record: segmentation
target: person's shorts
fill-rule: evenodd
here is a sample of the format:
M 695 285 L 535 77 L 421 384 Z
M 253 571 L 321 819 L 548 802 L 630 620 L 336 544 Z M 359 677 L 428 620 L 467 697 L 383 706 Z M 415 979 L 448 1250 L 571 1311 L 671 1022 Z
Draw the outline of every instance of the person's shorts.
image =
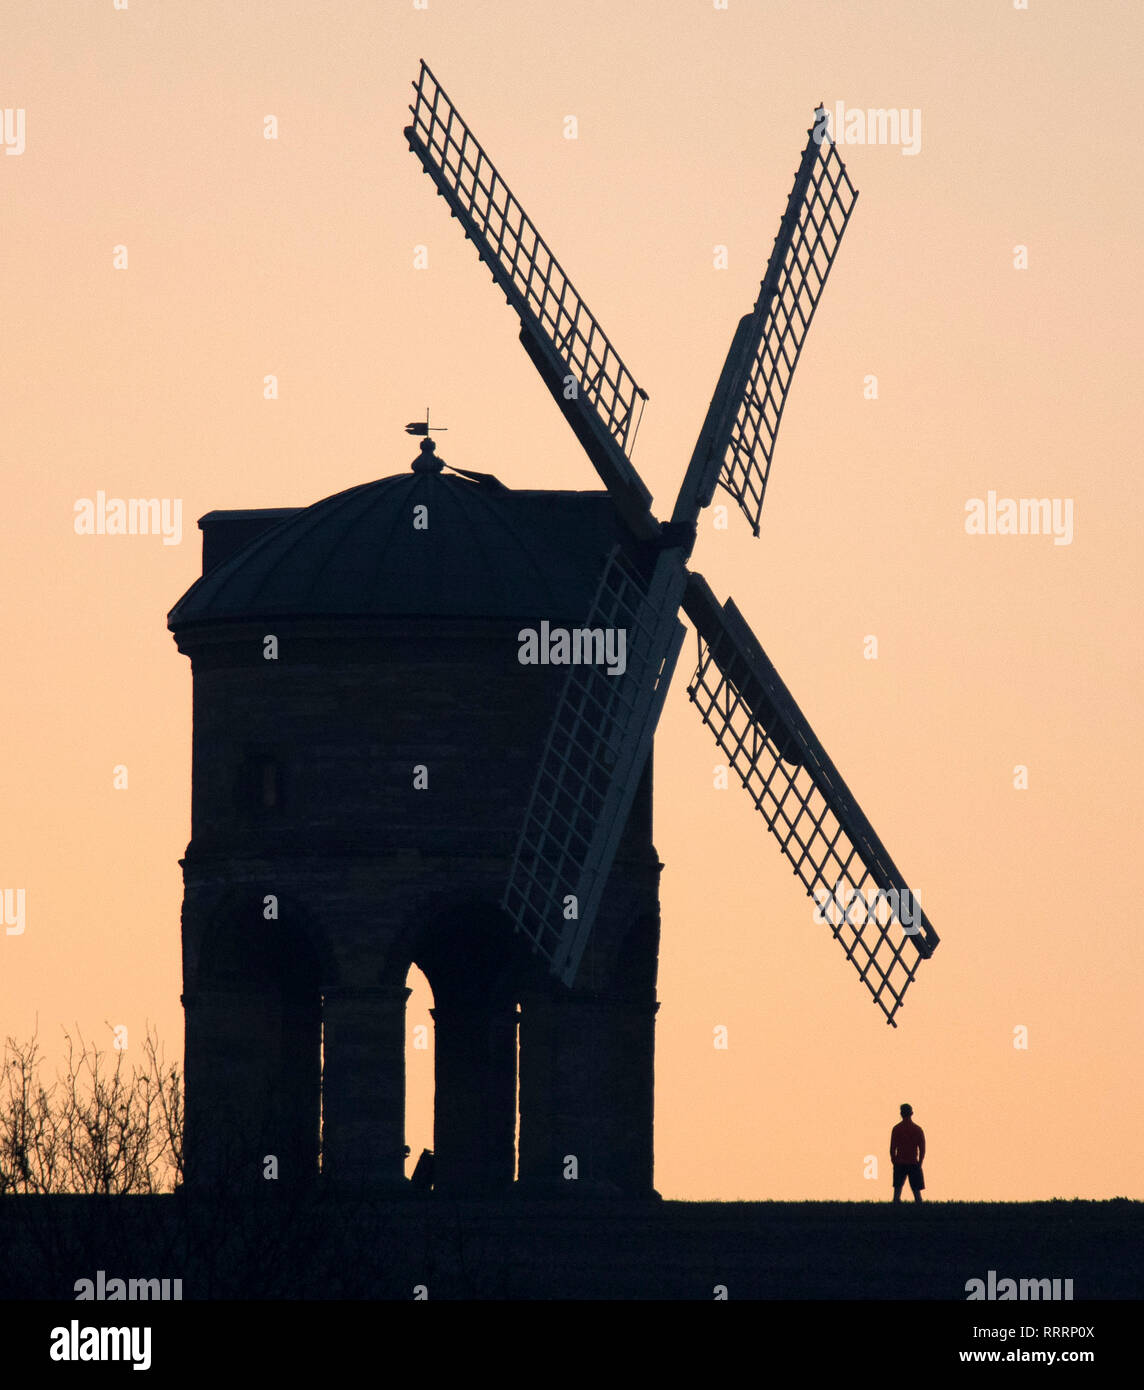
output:
M 921 1163 L 913 1164 L 893 1164 L 893 1186 L 895 1190 L 900 1190 L 908 1178 L 911 1189 L 915 1193 L 923 1190 L 925 1186 Z

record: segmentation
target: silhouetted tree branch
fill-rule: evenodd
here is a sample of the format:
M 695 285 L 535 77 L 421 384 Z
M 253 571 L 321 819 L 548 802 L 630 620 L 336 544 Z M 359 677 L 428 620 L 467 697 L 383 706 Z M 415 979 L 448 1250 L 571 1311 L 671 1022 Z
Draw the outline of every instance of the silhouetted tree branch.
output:
M 61 1193 L 114 1194 L 169 1192 L 181 1182 L 183 1159 L 183 1085 L 178 1066 L 167 1066 L 156 1035 L 148 1024 L 141 1068 L 124 1068 L 125 1052 L 117 1052 L 113 1070 L 108 1065 L 106 1052 L 86 1042 L 77 1027 L 74 1039 L 65 1029 L 66 1067 L 48 1086 L 40 1078 L 43 1059 L 35 1033 L 27 1044 L 8 1037 L 4 1045 L 0 1083 L 0 1195 Z

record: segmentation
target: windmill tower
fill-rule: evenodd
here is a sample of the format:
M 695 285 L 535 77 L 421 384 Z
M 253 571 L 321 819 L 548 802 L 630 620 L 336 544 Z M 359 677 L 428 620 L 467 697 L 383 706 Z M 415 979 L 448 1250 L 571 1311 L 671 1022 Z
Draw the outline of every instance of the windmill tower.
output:
M 406 974 L 415 962 L 434 991 L 435 1187 L 460 1194 L 504 1191 L 515 1178 L 519 1027 L 519 1176 L 538 1189 L 565 1190 L 566 1157 L 576 1158 L 576 1189 L 644 1194 L 652 1190 L 652 1072 L 660 865 L 652 844 L 650 763 L 629 811 L 610 892 L 574 991 L 553 977 L 512 929 L 500 902 L 564 669 L 520 663 L 522 626 L 573 626 L 591 603 L 597 573 L 622 533 L 606 493 L 512 491 L 490 476 L 449 469 L 426 438 L 411 469 L 299 509 L 210 513 L 203 518 L 203 576 L 172 609 L 168 622 L 194 673 L 192 836 L 185 855 L 183 920 L 187 1182 L 259 1183 L 271 1155 L 278 1182 L 307 1182 L 320 1175 L 336 1187 L 390 1192 L 403 1187 Z
M 413 961 L 428 975 L 435 1002 L 437 1187 L 458 1192 L 500 1192 L 511 1182 L 519 1079 L 519 1179 L 542 1189 L 652 1193 L 652 1103 L 659 862 L 651 838 L 652 739 L 684 637 L 681 609 L 695 629 L 699 652 L 687 693 L 889 1024 L 938 936 L 738 609 L 688 567 L 699 516 L 720 486 L 736 500 L 756 536 L 778 429 L 798 356 L 857 197 L 820 112 L 806 144 L 755 306 L 739 322 L 669 521 L 659 522 L 630 455 L 645 394 L 427 66 L 422 62 L 405 137 L 521 321 L 520 339 L 607 489 L 581 493 L 509 490 L 489 475 L 445 468 L 428 438 L 412 470 L 299 509 L 204 516 L 204 574 L 168 616 L 195 675 L 192 838 L 183 864 L 188 1181 L 256 1179 L 268 1153 L 298 1182 L 321 1175 L 331 1183 L 383 1189 L 402 1183 L 405 975 Z

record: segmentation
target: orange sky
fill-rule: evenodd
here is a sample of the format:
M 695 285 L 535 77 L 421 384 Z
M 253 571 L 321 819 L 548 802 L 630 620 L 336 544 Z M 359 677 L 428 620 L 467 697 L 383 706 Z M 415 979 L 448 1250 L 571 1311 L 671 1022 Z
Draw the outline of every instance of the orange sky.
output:
M 61 1024 L 158 1026 L 171 1056 L 181 1054 L 178 860 L 189 836 L 190 670 L 165 629 L 165 612 L 200 571 L 199 516 L 214 508 L 296 505 L 407 467 L 416 447 L 400 429 L 432 403 L 447 460 L 518 486 L 595 487 L 596 477 L 516 341 L 516 323 L 400 135 L 420 56 L 430 63 L 650 395 L 634 457 L 663 517 L 670 509 L 737 318 L 752 305 L 816 102 L 921 111 L 920 150 L 860 144 L 842 151 L 861 196 L 802 358 L 785 416 L 758 541 L 735 511 L 727 532 L 703 522 L 692 564 L 746 615 L 943 938 L 888 1029 L 741 791 L 713 789 L 717 750 L 685 699 L 695 642 L 689 635 L 656 741 L 656 844 L 665 863 L 657 1066 L 657 1188 L 679 1198 L 886 1198 L 888 1131 L 905 1099 L 928 1135 L 927 1195 L 939 1199 L 1142 1196 L 1141 935 L 1131 912 L 1139 877 L 1141 738 L 1139 379 L 1141 185 L 1129 102 L 1144 56 L 1144 9 L 1132 0 L 918 3 L 546 3 L 148 3 L 1 3 L 0 108 L 25 111 L 24 152 L 0 157 L 3 470 L 0 887 L 27 890 L 24 934 L 0 933 L 0 1029 L 61 1051 Z M 181 544 L 150 536 L 76 536 L 74 502 L 97 493 L 182 499 Z M 965 534 L 965 503 L 987 495 L 1073 499 L 1073 539 Z M 411 1053 L 410 1145 L 430 1143 L 428 1053 Z M 429 1003 L 414 995 L 410 1034 Z

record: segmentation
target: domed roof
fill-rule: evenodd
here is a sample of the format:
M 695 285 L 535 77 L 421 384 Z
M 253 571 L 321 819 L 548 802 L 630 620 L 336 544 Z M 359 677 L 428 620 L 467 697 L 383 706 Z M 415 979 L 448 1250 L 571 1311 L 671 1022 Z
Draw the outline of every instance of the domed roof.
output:
M 579 624 L 586 617 L 607 552 L 619 537 L 617 518 L 607 493 L 513 490 L 488 475 L 445 473 L 425 445 L 413 471 L 354 487 L 299 510 L 210 513 L 199 521 L 204 531 L 204 573 L 169 612 L 168 625 L 173 631 L 197 623 L 277 616 L 419 616 L 551 619 Z M 425 506 L 426 529 L 415 529 L 415 507 Z

